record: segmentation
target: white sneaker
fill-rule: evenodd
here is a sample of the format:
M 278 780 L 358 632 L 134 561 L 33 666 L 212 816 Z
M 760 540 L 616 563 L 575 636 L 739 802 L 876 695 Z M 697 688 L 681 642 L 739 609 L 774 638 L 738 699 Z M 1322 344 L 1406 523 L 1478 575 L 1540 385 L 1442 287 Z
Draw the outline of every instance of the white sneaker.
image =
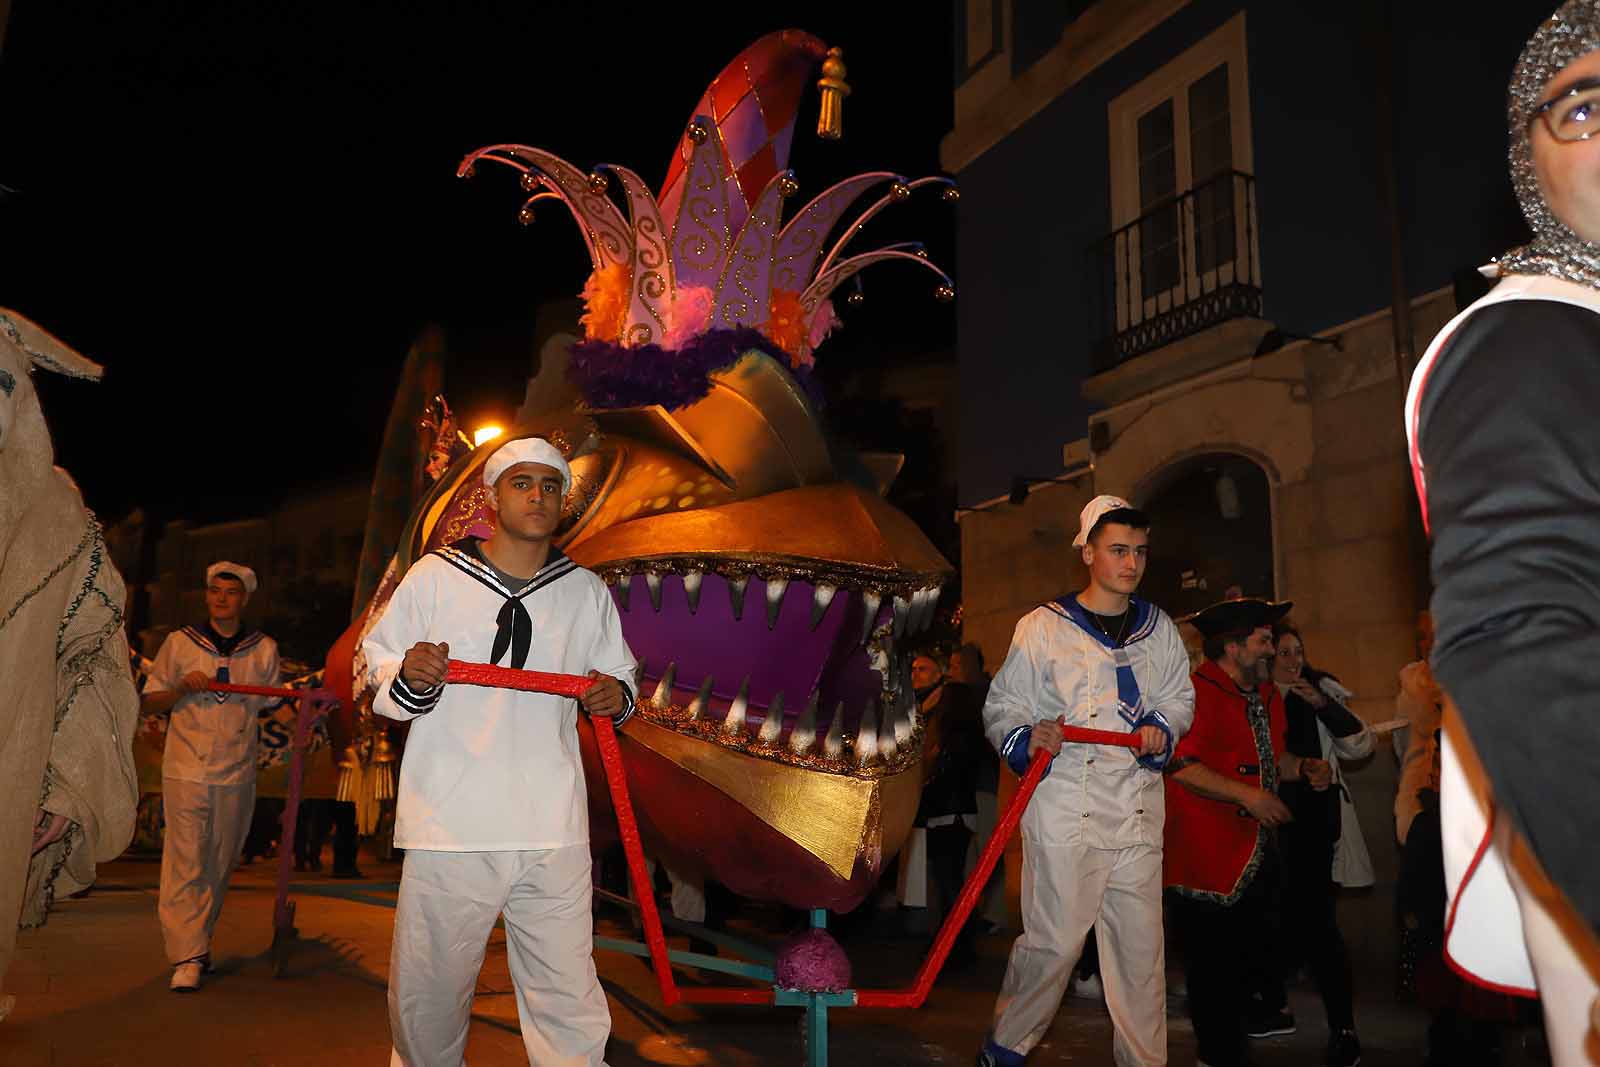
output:
M 200 961 L 192 960 L 176 965 L 169 987 L 171 991 L 181 993 L 189 993 L 197 991 L 200 986 L 202 969 Z
M 1104 1000 L 1104 992 L 1102 982 L 1098 975 L 1091 975 L 1081 978 L 1074 976 L 1069 983 L 1069 994 L 1075 997 L 1086 999 L 1099 1000 Z

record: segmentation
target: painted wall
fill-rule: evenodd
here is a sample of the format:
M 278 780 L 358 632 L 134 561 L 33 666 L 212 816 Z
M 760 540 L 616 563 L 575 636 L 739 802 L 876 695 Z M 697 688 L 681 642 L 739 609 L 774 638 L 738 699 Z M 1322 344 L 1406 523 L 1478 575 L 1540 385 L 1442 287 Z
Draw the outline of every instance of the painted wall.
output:
M 1003 494 L 1014 476 L 1057 473 L 1062 443 L 1082 437 L 1091 406 L 1077 393 L 1097 337 L 1096 276 L 1089 248 L 1111 231 L 1107 107 L 1114 97 L 1152 73 L 1242 9 L 1246 9 L 1251 115 L 1266 316 L 1285 330 L 1312 334 L 1375 312 L 1390 304 L 1389 231 L 1381 208 L 1373 34 L 1364 5 L 1346 7 L 1291 0 L 1241 5 L 1235 0 L 1195 0 L 1082 80 L 959 173 L 963 189 L 958 226 L 958 332 L 963 388 L 960 500 L 966 505 Z M 1470 21 L 1439 0 L 1395 6 L 1395 137 L 1407 283 L 1413 296 L 1449 284 L 1456 273 L 1524 236 L 1504 167 L 1503 93 L 1516 52 L 1538 15 L 1507 4 L 1476 11 Z

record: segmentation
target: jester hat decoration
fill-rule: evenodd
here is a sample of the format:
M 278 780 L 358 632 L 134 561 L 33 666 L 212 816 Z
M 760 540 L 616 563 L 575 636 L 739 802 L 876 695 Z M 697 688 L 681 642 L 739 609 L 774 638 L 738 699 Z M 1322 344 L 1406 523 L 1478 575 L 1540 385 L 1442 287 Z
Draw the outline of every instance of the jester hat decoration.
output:
M 675 409 L 707 395 L 710 373 L 731 364 L 747 351 L 761 350 L 794 370 L 812 366 L 814 350 L 838 323 L 830 298 L 839 286 L 872 264 L 901 260 L 938 275 L 937 298 L 953 299 L 953 283 L 912 241 L 861 252 L 848 251 L 851 240 L 870 218 L 924 186 L 938 186 L 947 202 L 959 195 L 951 179 L 935 176 L 911 180 L 887 170 L 858 174 L 823 191 L 784 224 L 782 206 L 799 188 L 787 164 L 799 101 L 811 69 L 822 64 L 823 136 L 836 136 L 839 101 L 847 90 L 840 53 L 804 31 L 784 30 L 759 38 L 722 71 L 702 95 L 674 153 L 661 194 L 655 196 L 633 170 L 607 163 L 587 172 L 545 150 L 511 143 L 488 146 L 468 154 L 457 173 L 468 178 L 482 159 L 516 168 L 528 195 L 518 217 L 529 224 L 536 203 L 557 200 L 572 213 L 585 239 L 593 269 L 583 289 L 585 339 L 574 345 L 569 371 L 591 409 L 609 409 L 655 404 Z M 886 190 L 827 244 L 846 211 L 874 189 L 887 185 Z M 626 217 L 612 197 L 613 179 L 620 188 Z

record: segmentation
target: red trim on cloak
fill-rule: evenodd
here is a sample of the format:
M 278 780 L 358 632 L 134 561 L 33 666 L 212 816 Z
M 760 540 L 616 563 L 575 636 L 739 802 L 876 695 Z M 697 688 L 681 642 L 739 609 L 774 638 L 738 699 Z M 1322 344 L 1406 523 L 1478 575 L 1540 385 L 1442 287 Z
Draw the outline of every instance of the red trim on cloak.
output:
M 1463 875 L 1451 902 L 1450 911 L 1445 924 L 1442 952 L 1446 964 L 1459 976 L 1474 985 L 1502 994 L 1532 999 L 1536 999 L 1538 995 L 1537 989 L 1502 984 L 1485 979 L 1473 973 L 1453 957 L 1450 951 L 1450 941 L 1460 904 L 1468 885 L 1490 847 L 1493 829 L 1492 824 L 1487 827 L 1474 855 Z

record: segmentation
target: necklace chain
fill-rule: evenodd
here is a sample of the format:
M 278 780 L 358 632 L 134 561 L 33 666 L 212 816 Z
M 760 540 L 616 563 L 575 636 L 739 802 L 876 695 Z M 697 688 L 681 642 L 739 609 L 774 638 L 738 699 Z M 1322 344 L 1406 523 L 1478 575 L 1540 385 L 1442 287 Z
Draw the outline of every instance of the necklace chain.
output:
M 1097 613 L 1090 613 L 1097 626 L 1105 636 L 1113 641 L 1114 645 L 1120 646 L 1126 636 L 1132 613 L 1130 605 L 1121 616 L 1122 620 L 1117 637 L 1113 637 L 1102 616 Z

